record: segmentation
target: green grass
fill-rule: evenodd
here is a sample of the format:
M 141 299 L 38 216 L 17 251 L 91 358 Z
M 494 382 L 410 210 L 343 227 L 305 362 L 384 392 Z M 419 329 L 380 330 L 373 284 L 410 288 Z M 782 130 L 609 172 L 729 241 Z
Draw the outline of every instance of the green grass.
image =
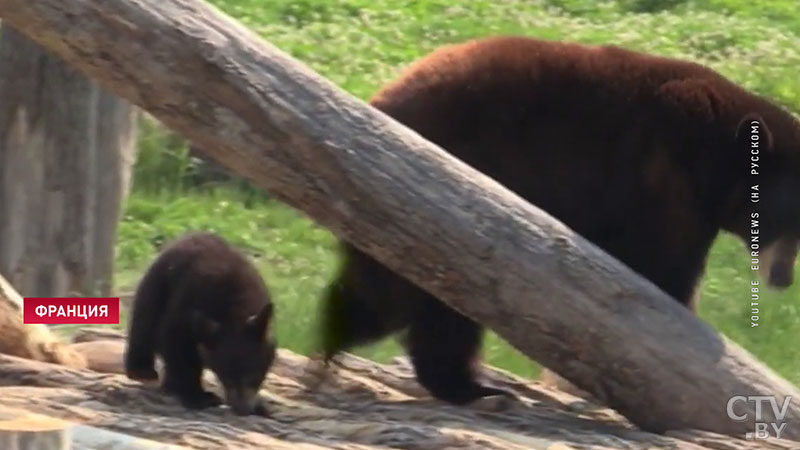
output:
M 517 34 L 590 43 L 610 43 L 664 55 L 687 58 L 706 63 L 741 84 L 800 112 L 800 86 L 795 75 L 800 63 L 800 14 L 794 0 L 746 1 L 627 0 L 609 1 L 575 0 L 275 0 L 213 0 L 217 6 L 354 95 L 365 100 L 403 66 L 440 45 L 493 34 Z M 214 230 L 251 254 L 265 276 L 278 304 L 278 337 L 281 346 L 305 353 L 314 349 L 314 324 L 319 294 L 337 266 L 332 235 L 255 189 L 238 185 L 197 188 L 189 180 L 198 163 L 187 156 L 185 143 L 149 120 L 143 124 L 134 188 L 118 233 L 116 286 L 120 292 L 131 290 L 160 243 L 190 230 Z M 793 382 L 800 382 L 800 352 L 793 339 L 800 324 L 800 284 L 782 293 L 769 292 L 764 297 L 759 328 L 749 327 L 749 263 L 743 244 L 729 236 L 722 236 L 714 247 L 702 288 L 701 316 Z M 536 375 L 537 367 L 492 334 L 484 345 L 487 362 L 527 376 Z M 384 361 L 399 353 L 398 345 L 389 341 L 358 351 L 362 355 Z

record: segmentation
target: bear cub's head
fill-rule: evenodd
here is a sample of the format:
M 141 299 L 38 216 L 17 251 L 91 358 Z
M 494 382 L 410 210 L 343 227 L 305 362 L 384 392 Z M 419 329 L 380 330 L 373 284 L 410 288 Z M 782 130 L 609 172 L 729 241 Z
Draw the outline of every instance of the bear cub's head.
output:
M 232 321 L 217 321 L 196 311 L 192 318 L 192 327 L 198 342 L 198 350 L 205 364 L 216 376 L 224 389 L 225 401 L 236 415 L 258 414 L 265 415 L 265 410 L 258 393 L 262 384 L 274 361 L 276 353 L 276 343 L 271 334 L 270 325 L 273 313 L 272 303 L 266 303 L 260 312 L 248 317 L 245 321 L 237 323 Z

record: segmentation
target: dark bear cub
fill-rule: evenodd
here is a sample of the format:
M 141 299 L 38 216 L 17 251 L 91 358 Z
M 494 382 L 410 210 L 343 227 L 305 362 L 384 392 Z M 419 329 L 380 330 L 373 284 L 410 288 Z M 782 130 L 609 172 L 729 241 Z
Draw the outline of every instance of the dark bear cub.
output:
M 216 375 L 224 389 L 226 403 L 238 415 L 254 414 L 265 415 L 266 411 L 258 396 L 258 391 L 275 358 L 276 346 L 270 330 L 273 308 L 267 288 L 261 277 L 247 258 L 219 237 L 210 233 L 201 232 L 186 235 L 164 249 L 151 265 L 138 286 L 132 307 L 125 359 L 126 374 L 129 378 L 141 381 L 159 380 L 154 365 L 156 353 L 162 357 L 165 367 L 162 388 L 179 399 L 186 408 L 197 409 L 220 405 L 223 401 L 214 394 L 203 389 L 201 382 L 202 369 L 206 366 Z
M 691 62 L 655 56 L 611 46 L 591 46 L 518 37 L 497 37 L 446 46 L 413 63 L 399 78 L 382 88 L 371 100 L 370 104 L 542 209 L 655 284 L 683 305 L 691 308 L 711 245 L 722 231 L 740 236 L 773 287 L 790 285 L 800 236 L 800 122 L 783 108 L 736 85 L 713 70 Z M 321 337 L 325 358 L 394 333 L 402 333 L 419 382 L 435 397 L 456 404 L 503 392 L 480 383 L 477 371 L 483 328 L 350 244 L 344 243 L 341 269 L 324 294 Z

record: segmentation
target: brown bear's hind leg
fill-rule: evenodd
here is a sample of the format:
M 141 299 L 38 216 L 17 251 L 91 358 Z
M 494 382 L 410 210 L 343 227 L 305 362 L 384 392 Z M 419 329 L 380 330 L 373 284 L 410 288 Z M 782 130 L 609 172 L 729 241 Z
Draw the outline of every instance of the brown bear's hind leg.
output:
M 479 324 L 450 308 L 432 296 L 428 296 L 427 300 L 413 321 L 408 334 L 406 344 L 419 381 L 435 398 L 454 404 L 467 404 L 484 397 L 497 395 L 514 396 L 510 392 L 481 384 L 476 380 L 483 330 Z

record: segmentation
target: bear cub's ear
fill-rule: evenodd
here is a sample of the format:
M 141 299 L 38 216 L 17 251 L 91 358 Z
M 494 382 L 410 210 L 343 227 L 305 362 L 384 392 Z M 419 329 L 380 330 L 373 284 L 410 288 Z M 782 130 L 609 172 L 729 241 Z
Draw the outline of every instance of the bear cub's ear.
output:
M 773 139 L 772 134 L 762 116 L 755 112 L 750 112 L 741 119 L 737 126 L 735 139 L 738 147 L 750 149 L 754 143 L 757 143 L 757 149 L 765 151 L 769 151 L 773 149 Z M 753 136 L 757 134 L 757 139 Z
M 192 332 L 196 339 L 200 342 L 207 345 L 211 345 L 215 343 L 217 339 L 221 326 L 219 323 L 204 316 L 201 312 L 194 310 L 191 314 L 191 326 Z
M 271 303 L 267 303 L 258 314 L 251 316 L 247 319 L 246 325 L 248 334 L 254 339 L 263 340 L 267 339 L 270 322 L 273 314 L 273 306 Z

